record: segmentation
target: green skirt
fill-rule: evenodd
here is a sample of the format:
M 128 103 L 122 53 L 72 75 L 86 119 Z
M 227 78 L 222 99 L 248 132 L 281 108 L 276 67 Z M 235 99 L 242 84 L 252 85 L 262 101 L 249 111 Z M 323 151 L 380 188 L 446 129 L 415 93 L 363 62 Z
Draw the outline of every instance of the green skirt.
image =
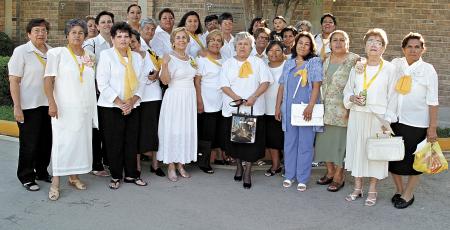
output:
M 346 150 L 346 146 L 347 128 L 338 126 L 325 125 L 324 133 L 317 133 L 315 147 L 315 157 L 314 162 L 332 162 L 338 166 L 343 168 L 343 163 L 345 155 Z

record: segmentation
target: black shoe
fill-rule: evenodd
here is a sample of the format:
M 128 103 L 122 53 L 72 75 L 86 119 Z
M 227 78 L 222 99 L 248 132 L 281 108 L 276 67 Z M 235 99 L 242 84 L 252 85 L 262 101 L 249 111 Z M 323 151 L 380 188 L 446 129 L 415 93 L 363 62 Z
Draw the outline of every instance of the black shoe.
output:
M 52 181 L 52 176 L 48 175 L 44 176 L 36 176 L 36 180 L 43 181 L 49 183 L 53 182 Z
M 151 160 L 150 159 L 149 156 L 142 154 L 141 155 L 140 160 L 143 161 L 147 162 Z
M 401 198 L 401 194 L 396 193 L 396 195 L 395 193 L 391 199 L 392 204 L 394 204 L 398 202 L 399 198 Z
M 252 185 L 251 183 L 245 183 L 244 181 L 243 185 L 244 189 L 250 189 Z
M 33 182 L 28 182 L 23 184 L 24 187 L 29 191 L 36 191 L 40 190 L 40 188 L 38 184 L 35 183 L 37 182 L 31 181 Z
M 151 171 L 149 172 L 154 173 L 158 176 L 161 177 L 165 177 L 166 175 L 160 167 L 159 167 L 156 169 L 154 169 L 151 165 L 150 170 Z
M 396 203 L 395 202 L 394 207 L 398 209 L 402 209 L 406 208 L 411 205 L 413 204 L 414 200 L 414 196 L 408 201 L 407 201 L 400 197 Z
M 280 167 L 274 171 L 273 172 L 271 168 L 270 168 L 266 171 L 265 176 L 266 176 L 268 177 L 273 176 L 278 173 L 281 173 L 282 169 L 282 167 Z
M 226 161 L 220 160 L 214 160 L 214 164 L 219 165 L 225 165 L 224 161 L 225 162 Z
M 234 180 L 237 181 L 242 181 L 242 175 L 240 176 L 234 176 Z
M 213 174 L 214 172 L 214 170 L 210 167 L 199 167 L 203 172 L 209 174 Z

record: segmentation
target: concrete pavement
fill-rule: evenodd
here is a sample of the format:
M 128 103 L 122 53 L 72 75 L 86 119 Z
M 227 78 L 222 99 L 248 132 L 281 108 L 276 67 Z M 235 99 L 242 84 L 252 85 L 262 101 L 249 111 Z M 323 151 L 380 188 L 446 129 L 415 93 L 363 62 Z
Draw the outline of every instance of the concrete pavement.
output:
M 343 199 L 352 189 L 352 179 L 348 174 L 346 185 L 341 191 L 334 193 L 327 192 L 325 187 L 313 183 L 324 173 L 323 169 L 314 169 L 311 181 L 307 191 L 302 193 L 295 190 L 295 186 L 285 190 L 281 185 L 282 179 L 279 175 L 268 178 L 263 175 L 263 171 L 254 171 L 252 190 L 244 190 L 241 183 L 233 182 L 234 171 L 227 169 L 217 169 L 214 175 L 203 174 L 193 166 L 187 168 L 192 175 L 192 179 L 181 179 L 177 184 L 148 173 L 148 163 L 144 166 L 146 170 L 142 177 L 150 182 L 149 187 L 139 187 L 124 183 L 118 191 L 111 191 L 107 186 L 109 179 L 86 175 L 80 176 L 89 188 L 85 191 L 78 191 L 67 185 L 67 178 L 62 179 L 62 191 L 60 199 L 56 202 L 47 200 L 49 184 L 40 182 L 41 190 L 37 192 L 29 192 L 24 189 L 16 178 L 18 144 L 16 139 L 1 137 L 0 142 L 0 220 L 0 229 L 62 229 L 66 230 L 77 229 L 198 229 L 275 229 L 279 230 L 292 229 L 397 229 L 447 229 L 450 222 L 450 177 L 448 172 L 432 176 L 424 176 L 415 194 L 416 202 L 410 207 L 401 211 L 393 208 L 390 201 L 393 191 L 393 187 L 389 178 L 380 182 L 377 206 L 371 207 L 363 207 L 364 198 L 351 203 L 347 202 Z

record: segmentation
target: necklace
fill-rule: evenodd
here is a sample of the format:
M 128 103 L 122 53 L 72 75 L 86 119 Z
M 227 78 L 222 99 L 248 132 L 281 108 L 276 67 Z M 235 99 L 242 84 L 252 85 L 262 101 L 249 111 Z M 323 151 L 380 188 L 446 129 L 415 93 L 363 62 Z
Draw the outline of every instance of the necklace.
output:
M 379 67 L 376 73 L 375 74 L 367 84 L 367 73 L 366 69 L 367 65 L 368 64 L 364 65 L 364 71 L 363 86 L 363 90 L 367 90 L 371 85 L 377 77 L 380 72 L 381 72 L 383 65 L 383 60 L 381 60 Z
M 172 52 L 177 56 L 177 57 L 181 59 L 186 60 L 188 55 L 187 55 L 185 52 L 183 56 L 177 52 L 175 51 Z

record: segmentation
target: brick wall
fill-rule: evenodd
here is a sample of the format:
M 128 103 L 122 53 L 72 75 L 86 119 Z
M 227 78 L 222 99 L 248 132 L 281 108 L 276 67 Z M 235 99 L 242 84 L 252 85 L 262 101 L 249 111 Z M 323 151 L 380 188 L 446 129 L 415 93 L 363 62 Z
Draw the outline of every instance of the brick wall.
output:
M 0 0 L 0 31 L 4 31 L 5 21 L 5 2 L 4 0 Z

